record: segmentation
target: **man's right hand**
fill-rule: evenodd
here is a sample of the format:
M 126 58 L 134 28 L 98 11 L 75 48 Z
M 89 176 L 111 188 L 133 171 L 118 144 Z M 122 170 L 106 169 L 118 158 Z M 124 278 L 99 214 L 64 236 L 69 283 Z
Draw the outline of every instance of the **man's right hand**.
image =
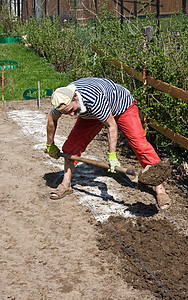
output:
M 49 145 L 49 144 L 46 143 L 46 148 L 47 146 L 46 152 L 49 156 L 55 159 L 58 159 L 59 158 L 58 154 L 60 151 L 60 149 L 54 144 Z
M 116 173 L 115 169 L 116 165 L 118 168 L 120 165 L 120 164 L 116 156 L 116 152 L 112 152 L 114 153 L 108 153 L 109 162 L 110 166 L 110 169 L 108 169 L 109 172 Z

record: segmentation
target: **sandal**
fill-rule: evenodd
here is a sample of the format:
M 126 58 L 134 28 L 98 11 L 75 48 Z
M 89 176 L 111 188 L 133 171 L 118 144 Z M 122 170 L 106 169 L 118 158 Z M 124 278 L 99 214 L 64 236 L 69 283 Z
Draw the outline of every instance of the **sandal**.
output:
M 169 197 L 166 193 L 161 193 L 157 194 L 157 201 L 159 208 L 163 210 L 168 209 L 171 205 L 171 201 Z
M 70 188 L 71 189 L 62 187 L 58 188 L 54 191 L 49 194 L 51 194 L 50 199 L 55 200 L 57 200 L 65 197 L 66 195 L 74 193 L 72 192 L 74 191 Z

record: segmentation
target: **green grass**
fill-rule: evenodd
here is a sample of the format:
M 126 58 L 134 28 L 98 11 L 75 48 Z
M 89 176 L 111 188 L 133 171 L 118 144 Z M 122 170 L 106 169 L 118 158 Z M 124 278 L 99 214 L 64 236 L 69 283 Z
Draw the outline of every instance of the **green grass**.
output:
M 40 89 L 55 89 L 59 87 L 68 85 L 70 82 L 67 75 L 63 73 L 59 73 L 43 59 L 37 55 L 35 53 L 32 49 L 29 49 L 22 45 L 15 43 L 10 44 L 0 44 L 0 60 L 9 60 L 18 62 L 18 67 L 12 70 L 8 69 L 5 69 L 4 74 L 6 81 L 4 92 L 4 97 L 5 101 L 18 100 L 23 100 L 23 92 L 29 88 L 34 89 L 38 89 L 38 81 L 40 81 Z M 2 95 L 2 89 L 0 86 L 0 93 Z M 2 78 L 2 72 L 0 69 L 0 75 Z M 0 94 L 0 99 L 2 98 Z

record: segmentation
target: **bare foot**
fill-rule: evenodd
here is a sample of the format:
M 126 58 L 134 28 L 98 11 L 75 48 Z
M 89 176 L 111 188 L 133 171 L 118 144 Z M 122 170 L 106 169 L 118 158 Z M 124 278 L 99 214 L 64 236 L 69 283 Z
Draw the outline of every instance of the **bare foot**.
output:
M 159 207 L 163 210 L 168 209 L 170 207 L 171 203 L 171 201 L 165 190 L 164 186 L 161 184 L 157 186 L 156 185 L 155 189 L 157 196 L 157 202 Z

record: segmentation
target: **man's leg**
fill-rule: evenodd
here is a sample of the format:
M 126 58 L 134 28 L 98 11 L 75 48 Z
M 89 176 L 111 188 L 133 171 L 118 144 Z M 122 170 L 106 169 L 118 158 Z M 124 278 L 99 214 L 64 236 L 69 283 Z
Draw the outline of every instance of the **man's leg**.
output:
M 67 159 L 64 159 L 64 175 L 62 183 L 63 184 L 65 188 L 70 188 L 71 186 L 71 182 L 72 174 L 75 168 L 76 164 L 75 162 L 74 164 L 74 162 Z
M 144 132 L 139 115 L 138 108 L 135 101 L 125 112 L 125 113 L 119 116 L 115 117 L 118 126 L 121 131 L 126 138 L 138 159 L 142 167 L 144 168 L 148 165 L 153 165 L 160 162 L 161 160 L 152 146 L 147 140 L 145 136 Z M 167 194 L 166 194 L 164 186 L 161 184 L 157 186 L 156 185 L 155 189 L 157 196 L 158 204 L 161 209 L 165 209 L 169 207 L 170 203 L 170 200 Z
M 99 120 L 95 119 L 83 119 L 79 117 L 78 117 L 77 121 L 71 132 L 68 137 L 63 146 L 62 149 L 64 153 L 73 155 L 80 156 L 82 152 L 84 152 L 88 145 L 100 131 L 102 129 L 103 125 Z M 64 169 L 64 176 L 62 182 L 58 187 L 58 188 L 53 194 L 50 199 L 56 199 L 63 198 L 67 193 L 67 192 L 71 191 L 71 182 L 72 174 L 76 165 L 77 161 L 72 161 L 70 160 L 65 158 Z M 62 196 L 57 198 L 58 194 L 60 196 Z
M 80 156 L 85 150 L 89 144 L 99 132 L 100 132 L 103 127 L 103 123 L 96 119 L 84 119 L 80 117 L 79 116 L 74 126 L 69 135 L 62 148 L 63 152 L 69 154 L 77 156 Z
M 152 146 L 147 140 L 145 136 L 144 132 L 139 115 L 138 108 L 136 105 L 136 100 L 122 115 L 115 117 L 118 126 L 129 143 L 134 152 L 138 159 L 142 167 L 144 168 L 148 165 L 153 165 L 156 163 L 160 162 L 161 160 Z

